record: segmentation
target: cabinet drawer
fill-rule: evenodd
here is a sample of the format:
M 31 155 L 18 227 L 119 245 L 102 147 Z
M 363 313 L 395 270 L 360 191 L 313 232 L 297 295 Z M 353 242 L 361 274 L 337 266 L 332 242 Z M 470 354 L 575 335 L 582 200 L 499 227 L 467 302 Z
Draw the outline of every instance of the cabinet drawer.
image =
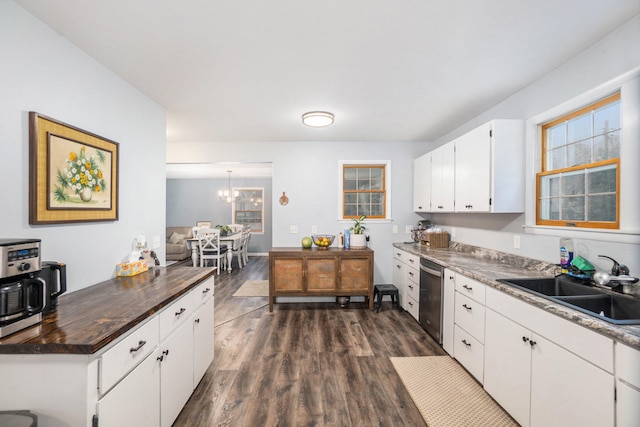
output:
M 407 281 L 405 285 L 405 295 L 407 298 L 411 298 L 415 301 L 419 301 L 419 293 L 420 289 L 418 284 L 412 281 Z
M 475 300 L 485 306 L 485 296 L 486 286 L 482 283 L 470 278 L 460 274 L 456 274 L 455 283 L 455 290 L 466 296 Z
M 160 326 L 160 342 L 162 342 L 174 329 L 180 325 L 194 312 L 195 304 L 192 293 L 188 293 L 170 305 L 159 314 Z
M 484 346 L 477 340 L 461 328 L 456 325 L 454 333 L 454 357 L 482 384 L 483 382 L 484 350 Z
M 639 351 L 620 343 L 615 343 L 615 369 L 617 377 L 634 386 L 640 389 L 640 351 Z
M 117 344 L 102 355 L 99 360 L 99 376 L 98 387 L 101 395 L 105 393 L 152 352 L 158 344 L 159 324 L 158 317 L 154 316 L 151 320 L 136 329 L 124 338 Z
M 458 325 L 475 338 L 482 343 L 484 343 L 485 319 L 485 307 L 479 303 L 456 291 L 455 302 L 455 324 Z
M 406 297 L 406 302 L 405 307 L 406 311 L 410 313 L 418 322 L 419 318 L 419 305 L 418 301 L 409 296 Z
M 212 277 L 207 280 L 199 285 L 191 291 L 193 300 L 195 304 L 195 308 L 207 302 L 214 294 L 214 278 Z
M 406 252 L 404 261 L 406 265 L 415 269 L 419 272 L 420 264 L 420 258 L 419 256 L 408 253 L 407 254 Z
M 394 259 L 395 259 L 403 263 L 405 263 L 405 260 L 407 253 L 403 251 L 398 249 L 394 249 Z
M 419 269 L 416 269 L 410 266 L 406 266 L 405 268 L 406 276 L 406 281 L 407 283 L 412 282 L 418 285 L 419 285 L 420 276 L 420 272 Z

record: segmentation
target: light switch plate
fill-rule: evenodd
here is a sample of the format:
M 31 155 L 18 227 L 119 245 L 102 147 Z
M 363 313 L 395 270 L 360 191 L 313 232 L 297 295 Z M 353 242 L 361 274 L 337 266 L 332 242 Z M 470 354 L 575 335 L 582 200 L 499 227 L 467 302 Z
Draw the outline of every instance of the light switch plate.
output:
M 314 224 L 311 228 L 311 233 L 316 234 L 317 232 L 317 226 L 315 225 Z
M 514 235 L 513 238 L 513 245 L 515 249 L 520 249 L 520 236 L 518 235 Z
M 392 230 L 393 234 L 397 234 L 398 232 L 398 227 L 397 225 L 393 225 Z
M 411 233 L 413 226 L 409 225 L 406 225 L 405 228 L 405 232 L 407 233 Z

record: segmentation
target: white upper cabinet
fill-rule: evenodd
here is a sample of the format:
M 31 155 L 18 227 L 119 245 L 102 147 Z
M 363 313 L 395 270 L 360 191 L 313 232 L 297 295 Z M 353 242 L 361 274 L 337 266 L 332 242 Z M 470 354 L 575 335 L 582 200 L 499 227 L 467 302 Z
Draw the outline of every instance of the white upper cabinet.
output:
M 524 122 L 520 120 L 493 120 L 444 145 L 414 160 L 414 212 L 484 212 L 497 213 L 524 212 L 525 168 L 525 139 Z M 429 182 L 425 184 L 426 175 Z
M 455 140 L 455 212 L 524 212 L 524 179 L 525 175 L 524 130 L 524 122 L 520 120 L 493 120 L 471 131 Z
M 455 168 L 455 146 L 453 141 L 437 148 L 431 152 L 431 212 L 454 212 L 454 180 L 455 176 L 454 172 Z
M 427 153 L 415 159 L 414 160 L 414 178 L 413 182 L 414 186 L 413 192 L 414 208 L 414 212 L 430 212 L 431 194 L 431 153 Z

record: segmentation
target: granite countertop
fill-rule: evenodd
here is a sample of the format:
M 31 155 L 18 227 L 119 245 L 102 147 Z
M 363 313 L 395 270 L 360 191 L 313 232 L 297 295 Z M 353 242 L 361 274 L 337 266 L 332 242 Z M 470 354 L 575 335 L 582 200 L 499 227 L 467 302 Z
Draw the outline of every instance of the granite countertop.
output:
M 0 354 L 91 354 L 95 353 L 174 301 L 214 274 L 215 268 L 172 267 L 168 269 L 154 267 L 147 272 L 131 277 L 117 277 L 60 297 L 57 310 L 44 316 L 43 320 L 38 324 L 0 339 Z
M 458 272 L 561 317 L 635 348 L 640 350 L 640 325 L 616 325 L 557 303 L 550 300 L 496 281 L 497 279 L 518 278 L 552 277 L 559 274 L 559 267 L 548 263 L 518 256 L 467 245 L 451 242 L 450 248 L 440 249 L 431 249 L 427 246 L 419 244 L 399 243 L 393 243 L 394 247 L 421 257 L 426 258 L 454 271 Z

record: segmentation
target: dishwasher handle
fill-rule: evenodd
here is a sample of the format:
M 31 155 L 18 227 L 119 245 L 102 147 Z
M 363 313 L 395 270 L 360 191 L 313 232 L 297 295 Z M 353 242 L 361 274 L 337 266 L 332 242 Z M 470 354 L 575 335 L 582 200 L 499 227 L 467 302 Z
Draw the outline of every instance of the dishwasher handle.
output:
M 421 270 L 426 272 L 432 275 L 440 277 L 442 273 L 442 271 L 432 269 L 427 267 L 423 265 L 421 265 L 420 268 Z

